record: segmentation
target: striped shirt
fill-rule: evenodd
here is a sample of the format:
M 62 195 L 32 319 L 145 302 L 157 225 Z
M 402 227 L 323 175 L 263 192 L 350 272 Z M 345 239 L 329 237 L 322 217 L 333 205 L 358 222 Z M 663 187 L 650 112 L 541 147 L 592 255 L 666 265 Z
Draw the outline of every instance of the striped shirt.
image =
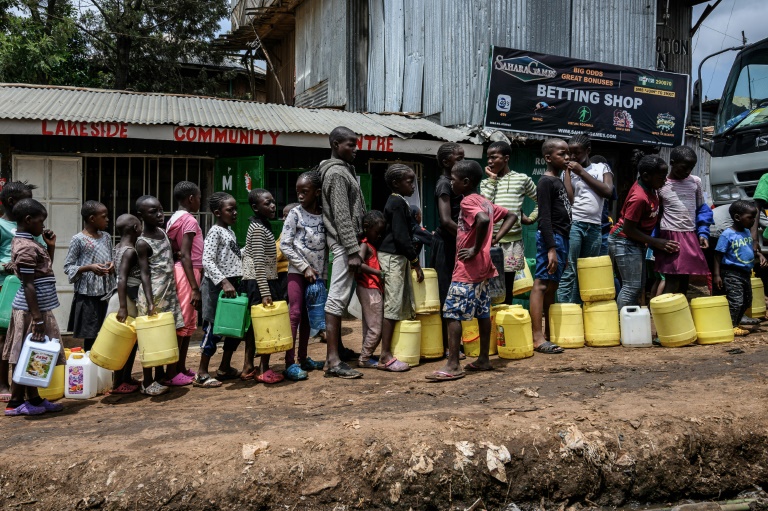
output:
M 491 178 L 483 180 L 480 185 L 480 191 L 483 196 L 495 204 L 504 208 L 518 216 L 518 220 L 500 241 L 506 243 L 522 239 L 521 213 L 523 202 L 526 196 L 537 203 L 536 187 L 531 178 L 524 174 L 510 170 L 503 177 L 495 179 Z M 532 220 L 538 219 L 538 206 L 528 217 Z M 498 232 L 502 222 L 494 224 L 494 233 Z
M 268 297 L 272 295 L 267 281 L 277 279 L 277 264 L 276 243 L 273 233 L 261 221 L 251 217 L 246 239 L 246 243 L 243 252 L 242 266 L 243 274 L 242 280 L 256 280 L 262 297 Z
M 56 291 L 56 281 L 53 273 L 51 260 L 46 249 L 39 244 L 31 234 L 24 232 L 17 232 L 12 242 L 11 261 L 18 277 L 22 280 L 24 275 L 33 275 L 39 312 L 49 311 L 59 307 L 58 297 Z M 29 310 L 23 285 L 14 297 L 12 308 L 18 310 L 29 311 Z

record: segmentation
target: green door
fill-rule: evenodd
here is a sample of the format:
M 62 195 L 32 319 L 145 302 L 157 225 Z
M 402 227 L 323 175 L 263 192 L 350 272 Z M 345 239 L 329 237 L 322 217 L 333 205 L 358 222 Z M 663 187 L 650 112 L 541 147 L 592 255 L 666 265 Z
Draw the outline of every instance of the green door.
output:
M 248 227 L 248 220 L 253 214 L 248 201 L 248 195 L 250 190 L 264 187 L 264 156 L 259 156 L 238 158 L 226 158 L 216 160 L 216 164 L 214 176 L 214 191 L 223 191 L 232 194 L 236 199 L 238 206 L 238 220 L 236 225 L 233 229 L 240 245 L 244 245 Z

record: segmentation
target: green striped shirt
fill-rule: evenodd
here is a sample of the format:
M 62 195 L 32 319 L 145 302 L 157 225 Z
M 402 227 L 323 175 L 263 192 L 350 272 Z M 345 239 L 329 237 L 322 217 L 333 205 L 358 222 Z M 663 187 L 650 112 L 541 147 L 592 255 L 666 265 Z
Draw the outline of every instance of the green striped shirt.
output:
M 511 170 L 499 179 L 486 179 L 481 182 L 480 189 L 482 195 L 495 204 L 505 208 L 514 213 L 518 216 L 518 220 L 504 237 L 500 241 L 506 243 L 522 239 L 521 211 L 525 195 L 537 203 L 536 186 L 529 176 Z M 533 220 L 538 219 L 538 206 L 528 216 Z M 494 227 L 494 233 L 498 232 L 502 222 L 498 222 Z

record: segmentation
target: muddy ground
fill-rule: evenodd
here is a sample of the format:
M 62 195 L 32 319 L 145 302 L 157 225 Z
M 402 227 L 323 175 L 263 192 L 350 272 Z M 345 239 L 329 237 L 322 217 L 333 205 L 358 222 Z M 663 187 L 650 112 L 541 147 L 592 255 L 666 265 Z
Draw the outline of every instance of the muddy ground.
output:
M 524 509 L 556 509 L 671 502 L 683 499 L 724 499 L 768 482 L 768 378 L 768 327 L 731 344 L 670 349 L 587 348 L 511 362 L 494 358 L 495 372 L 470 375 L 457 382 L 428 383 L 423 376 L 439 367 L 440 362 L 428 362 L 402 375 L 369 370 L 361 381 L 330 380 L 315 371 L 308 381 L 271 386 L 237 381 L 218 389 L 177 388 L 163 397 L 110 396 L 84 401 L 63 400 L 67 410 L 54 416 L 0 419 L 0 509 L 39 510 L 90 509 L 240 510 L 465 509 L 481 496 L 488 509 L 504 509 L 512 502 Z M 360 348 L 360 323 L 345 322 L 345 344 Z M 312 344 L 309 356 L 322 360 L 325 345 Z M 191 354 L 190 363 L 195 368 L 198 354 Z M 493 477 L 488 461 L 497 463 Z

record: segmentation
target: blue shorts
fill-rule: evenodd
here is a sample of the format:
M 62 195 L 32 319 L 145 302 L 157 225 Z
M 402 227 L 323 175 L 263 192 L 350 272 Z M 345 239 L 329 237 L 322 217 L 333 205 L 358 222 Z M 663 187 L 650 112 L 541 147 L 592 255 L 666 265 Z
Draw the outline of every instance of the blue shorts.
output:
M 555 273 L 549 274 L 547 269 L 548 261 L 548 251 L 544 244 L 541 234 L 538 230 L 536 236 L 536 245 L 537 249 L 536 256 L 536 266 L 534 278 L 541 280 L 549 280 L 559 283 L 568 261 L 569 241 L 559 234 L 554 234 L 556 245 L 556 249 L 558 265 Z
M 462 321 L 468 321 L 474 318 L 482 319 L 490 317 L 491 297 L 488 291 L 488 280 L 477 283 L 452 282 L 449 288 L 443 309 L 443 317 L 447 319 L 452 319 Z

